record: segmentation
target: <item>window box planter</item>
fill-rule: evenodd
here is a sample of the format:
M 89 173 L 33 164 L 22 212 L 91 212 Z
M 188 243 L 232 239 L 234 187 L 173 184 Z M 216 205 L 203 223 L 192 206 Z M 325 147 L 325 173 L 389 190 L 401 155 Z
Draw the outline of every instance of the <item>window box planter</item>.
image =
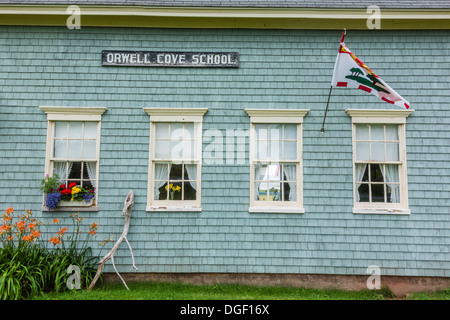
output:
M 58 207 L 89 207 L 93 205 L 93 200 L 91 200 L 87 202 L 83 201 L 60 201 L 58 205 Z

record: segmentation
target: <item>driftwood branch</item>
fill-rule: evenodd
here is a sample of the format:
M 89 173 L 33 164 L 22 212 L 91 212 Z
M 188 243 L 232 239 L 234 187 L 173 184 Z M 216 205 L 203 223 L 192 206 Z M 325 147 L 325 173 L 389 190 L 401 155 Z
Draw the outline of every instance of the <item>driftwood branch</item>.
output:
M 114 269 L 119 277 L 122 281 L 126 288 L 129 289 L 124 280 L 120 275 L 116 268 L 114 261 L 114 255 L 116 251 L 119 247 L 123 240 L 125 240 L 130 250 L 133 264 L 132 267 L 137 270 L 139 269 L 135 266 L 135 262 L 133 252 L 131 246 L 128 241 L 127 238 L 131 216 L 132 211 L 132 207 L 134 203 L 134 195 L 133 190 L 130 190 L 128 194 L 124 203 L 124 207 L 122 211 L 122 215 L 125 216 L 124 226 L 123 231 L 120 237 L 108 254 L 105 255 L 99 262 L 99 266 L 96 274 L 88 289 L 91 290 L 100 276 L 102 271 L 103 267 L 108 260 L 111 259 Z

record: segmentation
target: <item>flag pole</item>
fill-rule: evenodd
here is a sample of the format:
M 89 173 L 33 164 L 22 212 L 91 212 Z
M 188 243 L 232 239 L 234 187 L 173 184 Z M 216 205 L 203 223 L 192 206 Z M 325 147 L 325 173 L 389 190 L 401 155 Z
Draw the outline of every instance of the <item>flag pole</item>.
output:
M 330 88 L 328 98 L 327 104 L 325 112 L 322 126 L 321 130 L 322 134 L 324 133 L 324 129 L 325 121 L 327 114 L 329 104 L 332 90 L 332 86 L 330 86 Z
M 331 84 L 329 92 L 328 99 L 325 112 L 323 121 L 321 131 L 322 135 L 324 133 L 324 129 L 325 121 L 327 114 L 328 109 L 333 86 Z M 344 27 L 344 31 L 341 38 L 340 42 L 342 43 L 344 40 L 346 34 L 346 30 Z M 335 62 L 335 66 L 336 68 L 336 64 Z M 334 71 L 333 74 L 334 76 Z

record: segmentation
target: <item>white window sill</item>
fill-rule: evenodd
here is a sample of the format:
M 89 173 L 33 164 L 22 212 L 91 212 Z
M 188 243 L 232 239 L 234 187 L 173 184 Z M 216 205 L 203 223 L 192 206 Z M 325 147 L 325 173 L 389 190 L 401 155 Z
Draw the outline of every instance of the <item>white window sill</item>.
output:
M 354 207 L 353 209 L 353 213 L 356 214 L 378 214 L 399 215 L 410 215 L 410 212 L 411 213 L 409 209 L 397 208 L 358 208 Z
M 274 207 L 252 206 L 250 207 L 249 208 L 249 212 L 252 213 L 286 213 L 301 214 L 305 213 L 305 209 L 304 208 L 296 207 Z
M 77 207 L 78 206 L 68 207 L 58 207 L 54 209 L 49 209 L 49 208 L 45 206 L 41 206 L 41 211 L 46 212 L 96 212 L 100 211 L 99 206 L 95 206 L 85 207 L 81 206 Z
M 146 209 L 147 212 L 198 212 L 202 211 L 202 207 L 190 206 L 147 206 Z

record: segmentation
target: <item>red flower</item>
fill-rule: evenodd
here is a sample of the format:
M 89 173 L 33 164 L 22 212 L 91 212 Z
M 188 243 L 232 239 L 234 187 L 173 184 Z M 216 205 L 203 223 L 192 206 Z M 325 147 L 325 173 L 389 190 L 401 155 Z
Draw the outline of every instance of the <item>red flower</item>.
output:
M 61 190 L 61 194 L 64 195 L 71 195 L 71 190 L 69 189 L 63 189 L 65 190 Z
M 61 191 L 62 190 L 66 189 L 66 188 L 65 184 L 61 184 L 59 187 Z
M 70 189 L 76 186 L 76 183 L 75 182 L 71 182 L 68 187 L 68 189 Z

